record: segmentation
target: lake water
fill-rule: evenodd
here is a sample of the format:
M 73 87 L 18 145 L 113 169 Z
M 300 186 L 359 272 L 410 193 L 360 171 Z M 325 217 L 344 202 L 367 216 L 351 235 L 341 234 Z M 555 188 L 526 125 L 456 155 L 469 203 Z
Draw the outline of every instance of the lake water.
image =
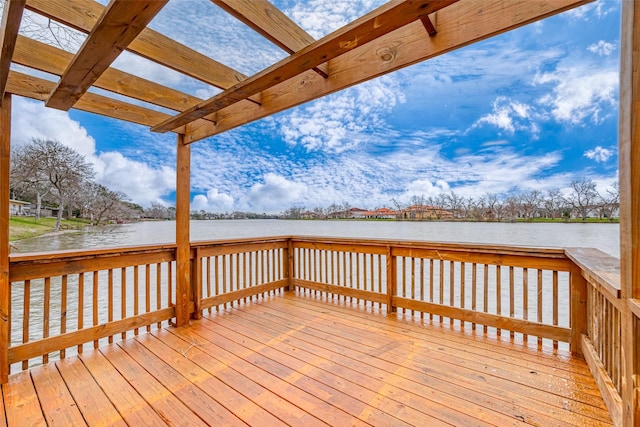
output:
M 417 241 L 484 243 L 541 247 L 594 247 L 619 258 L 619 224 L 541 223 L 489 223 L 453 222 L 344 221 L 266 220 L 211 220 L 211 221 L 191 221 L 191 239 L 195 241 L 270 236 L 293 235 L 395 239 L 405 239 Z M 84 233 L 64 233 L 23 240 L 15 243 L 17 249 L 13 252 L 42 252 L 66 249 L 75 249 L 126 246 L 175 242 L 175 221 L 145 222 L 96 228 Z

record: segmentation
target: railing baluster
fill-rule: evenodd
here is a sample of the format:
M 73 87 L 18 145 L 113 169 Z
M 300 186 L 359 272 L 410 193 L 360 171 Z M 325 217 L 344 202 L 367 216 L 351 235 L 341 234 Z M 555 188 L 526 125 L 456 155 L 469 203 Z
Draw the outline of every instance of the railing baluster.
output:
M 78 325 L 77 329 L 81 331 L 84 327 L 84 273 L 80 273 L 78 276 L 78 319 L 77 323 Z M 80 355 L 83 351 L 83 345 L 79 344 L 77 347 L 77 351 Z
M 448 261 L 449 267 L 449 304 L 451 307 L 455 306 L 455 263 L 452 261 Z M 454 323 L 454 318 L 450 316 L 449 321 L 451 327 Z
M 31 295 L 31 280 L 25 280 L 24 283 L 23 310 L 23 323 L 22 338 L 22 342 L 25 343 L 29 342 L 30 338 L 30 317 Z M 24 360 L 22 363 L 22 369 L 25 370 L 28 368 L 28 360 Z
M 514 271 L 514 266 L 509 266 L 509 312 L 510 318 L 514 318 L 515 306 L 515 297 L 514 292 L 515 294 Z M 514 331 L 510 331 L 510 339 L 514 341 L 515 335 Z
M 51 277 L 45 277 L 44 282 L 44 289 L 43 312 L 43 338 L 49 337 L 50 307 L 51 281 Z M 49 356 L 48 352 L 42 355 L 42 363 L 48 363 Z
M 529 306 L 529 296 L 528 277 L 529 273 L 528 268 L 524 267 L 523 270 L 523 320 L 529 320 L 529 314 L 528 310 Z M 523 336 L 523 340 L 526 344 L 528 341 L 528 334 L 524 333 Z
M 483 311 L 488 314 L 488 308 L 489 296 L 488 298 L 489 290 L 489 267 L 487 264 L 483 264 L 483 284 L 484 290 L 483 297 Z M 485 335 L 488 331 L 487 325 L 483 325 L 483 332 Z
M 552 274 L 553 276 L 553 325 L 556 326 L 558 325 L 558 271 L 554 270 Z M 554 339 L 553 344 L 553 348 L 556 349 L 558 348 L 558 341 Z
M 145 268 L 145 305 L 146 313 L 151 313 L 151 297 L 150 292 L 151 288 L 150 265 L 146 263 Z M 146 326 L 146 331 L 149 332 L 151 331 L 151 326 L 150 324 Z
M 434 301 L 434 264 L 433 259 L 429 259 L 429 302 L 433 303 Z M 431 322 L 433 319 L 433 314 L 429 312 L 429 318 Z
M 99 286 L 99 271 L 93 271 L 92 286 L 92 299 L 93 299 L 92 303 L 93 307 L 93 326 L 98 325 L 99 321 L 99 290 L 98 292 Z M 95 339 L 94 342 L 94 349 L 97 349 L 99 346 L 99 340 Z
M 139 266 L 135 265 L 133 268 L 133 297 L 134 301 L 133 306 L 133 315 L 137 317 L 139 310 Z M 134 328 L 134 334 L 136 337 L 139 333 L 138 328 Z
M 67 302 L 68 276 L 64 274 L 61 279 L 61 291 L 60 314 L 60 334 L 66 333 L 67 319 Z M 64 359 L 66 354 L 66 349 L 61 349 L 59 355 L 60 353 L 60 359 Z
M 110 324 L 113 320 L 114 306 L 114 294 L 113 290 L 114 284 L 113 269 L 108 269 L 108 296 L 107 301 L 108 321 Z M 108 336 L 108 343 L 113 343 L 113 335 Z
M 502 317 L 502 278 L 501 276 L 502 270 L 500 265 L 496 265 L 496 281 L 495 279 L 496 287 L 496 314 Z M 501 335 L 501 329 L 498 328 L 496 331 L 498 337 L 502 336 Z
M 162 306 L 162 302 L 161 298 L 162 294 L 162 267 L 161 263 L 156 263 L 156 310 L 160 310 Z M 157 322 L 157 328 L 160 329 L 162 324 L 161 322 Z
M 120 283 L 121 289 L 121 319 L 126 318 L 127 290 L 127 275 L 126 266 L 121 269 L 121 285 Z M 121 332 L 121 339 L 126 339 L 126 332 Z
M 464 309 L 466 306 L 466 279 L 465 262 L 460 262 L 460 307 Z M 464 328 L 465 326 L 465 322 L 461 320 L 461 327 Z
M 472 310 L 475 311 L 477 310 L 477 265 L 474 261 L 471 265 L 472 267 L 471 289 L 472 293 L 471 302 L 472 306 Z M 475 331 L 476 329 L 476 323 L 472 323 L 472 330 Z
M 543 277 L 542 270 L 538 268 L 537 273 L 537 293 L 538 291 L 537 300 L 537 308 L 538 322 L 543 324 Z M 542 337 L 538 336 L 538 347 L 541 347 L 543 343 L 542 341 Z

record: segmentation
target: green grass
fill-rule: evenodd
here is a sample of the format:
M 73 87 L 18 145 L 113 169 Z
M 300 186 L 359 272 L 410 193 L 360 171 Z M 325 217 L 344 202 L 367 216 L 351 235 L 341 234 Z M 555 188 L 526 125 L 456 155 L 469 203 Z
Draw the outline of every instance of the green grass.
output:
M 46 234 L 52 232 L 55 226 L 56 220 L 55 218 L 42 218 L 37 221 L 36 222 L 35 217 L 11 217 L 9 224 L 9 241 L 15 241 Z M 87 223 L 85 220 L 65 220 L 63 219 L 61 223 L 61 230 L 74 229 L 82 229 Z
M 524 222 L 547 223 L 619 223 L 619 218 L 608 219 L 608 218 L 601 219 L 597 218 L 588 218 L 584 221 L 578 218 L 567 219 L 557 218 L 552 219 L 550 218 L 541 218 L 525 219 L 521 218 L 523 219 L 518 219 L 518 222 Z

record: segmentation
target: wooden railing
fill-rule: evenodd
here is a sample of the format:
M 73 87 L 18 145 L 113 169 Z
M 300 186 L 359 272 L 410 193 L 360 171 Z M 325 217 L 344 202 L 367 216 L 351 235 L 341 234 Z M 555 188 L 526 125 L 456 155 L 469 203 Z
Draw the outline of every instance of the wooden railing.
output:
M 623 371 L 622 338 L 622 315 L 624 301 L 621 297 L 620 280 L 620 267 L 619 260 L 595 249 L 573 248 L 565 250 L 567 255 L 573 262 L 586 284 L 587 294 L 586 327 L 581 338 L 581 350 L 600 389 L 615 424 L 620 426 L 622 422 L 622 393 Z
M 306 237 L 275 237 L 191 243 L 190 312 L 193 318 L 199 318 L 203 312 L 226 307 L 282 289 L 292 289 L 319 294 L 326 298 L 339 298 L 408 316 L 519 342 L 531 347 L 565 348 L 585 356 L 616 423 L 622 418 L 623 357 L 621 349 L 622 301 L 620 297 L 619 260 L 594 249 L 545 249 L 487 245 Z M 175 269 L 176 245 L 164 245 L 41 254 L 10 255 L 10 272 L 12 297 L 10 318 L 12 333 L 7 362 L 22 369 L 82 350 L 168 324 L 175 316 L 176 274 Z
M 124 339 L 129 331 L 138 334 L 140 328 L 150 329 L 152 324 L 159 327 L 174 316 L 173 299 L 175 284 L 173 264 L 175 260 L 175 245 L 164 245 L 100 250 L 74 251 L 40 254 L 12 255 L 10 263 L 11 300 L 11 343 L 8 356 L 9 364 L 21 362 L 23 370 L 31 363 L 47 362 L 51 353 L 58 353 L 53 356 L 64 358 L 68 350 L 82 352 L 85 344 L 93 343 L 96 348 L 101 340 L 113 343 L 114 337 Z
M 399 309 L 419 315 L 473 329 L 480 324 L 486 332 L 500 336 L 504 333 L 523 342 L 540 344 L 547 339 L 555 349 L 561 341 L 567 349 L 572 337 L 570 323 L 570 263 L 563 250 L 414 242 L 309 238 L 293 238 L 294 256 L 294 285 L 331 294 L 368 301 L 385 306 L 389 312 Z

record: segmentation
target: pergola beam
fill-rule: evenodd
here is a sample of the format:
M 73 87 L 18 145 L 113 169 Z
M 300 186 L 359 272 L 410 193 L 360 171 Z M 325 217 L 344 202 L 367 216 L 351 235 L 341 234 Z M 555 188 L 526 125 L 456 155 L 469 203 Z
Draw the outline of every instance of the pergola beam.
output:
M 417 20 L 421 17 L 437 11 L 457 1 L 458 0 L 435 0 L 427 2 L 417 2 L 409 0 L 397 0 L 389 3 L 358 19 L 346 26 L 332 33 L 242 82 L 164 122 L 151 129 L 156 132 L 166 132 L 205 116 L 272 87 L 330 60 L 364 45 L 382 36 Z
M 181 73 L 221 89 L 225 89 L 246 79 L 245 75 L 165 36 L 149 28 L 145 28 L 134 41 L 129 44 L 127 50 L 140 56 Z M 94 26 L 104 9 L 102 5 L 92 0 L 27 0 L 26 8 L 34 12 L 82 32 L 88 33 Z M 250 99 L 253 103 L 260 104 L 259 96 Z
M 429 38 L 422 22 L 417 21 L 378 38 L 362 48 L 347 53 L 330 61 L 328 79 L 323 79 L 313 72 L 307 71 L 263 91 L 261 106 L 238 104 L 228 106 L 209 116 L 210 121 L 188 124 L 186 128 L 185 143 L 192 143 L 276 113 L 420 62 L 564 11 L 590 2 L 592 0 L 559 0 L 553 1 L 507 0 L 488 2 L 480 2 L 473 0 L 462 0 L 437 12 L 438 34 Z
M 74 105 L 74 109 L 93 113 L 108 117 L 139 124 L 146 126 L 150 126 L 159 121 L 171 117 L 167 114 L 96 94 L 91 93 L 87 93 Z M 6 92 L 41 101 L 44 101 L 55 85 L 53 82 L 10 70 Z M 184 128 L 175 129 L 175 133 L 184 133 Z
M 5 4 L 2 15 L 0 39 L 0 106 L 2 103 L 10 68 L 11 60 L 13 55 L 16 42 L 26 0 L 8 0 Z
M 108 68 L 96 81 L 93 86 L 156 105 L 177 111 L 181 111 L 202 101 L 202 99 L 113 68 Z M 13 57 L 13 62 L 37 70 L 60 76 L 68 66 L 73 58 L 73 54 L 23 36 L 19 36 Z
M 240 0 L 211 0 L 217 5 L 230 14 L 290 54 L 294 53 L 302 49 L 317 41 L 303 29 L 267 0 L 254 0 L 250 1 Z M 327 77 L 327 65 L 320 65 L 313 69 L 322 76 Z
M 63 110 L 69 110 L 78 100 L 93 84 L 120 54 L 127 47 L 166 4 L 168 0 L 138 0 L 133 2 L 124 0 L 112 0 L 79 50 L 70 63 L 46 102 L 46 106 Z

